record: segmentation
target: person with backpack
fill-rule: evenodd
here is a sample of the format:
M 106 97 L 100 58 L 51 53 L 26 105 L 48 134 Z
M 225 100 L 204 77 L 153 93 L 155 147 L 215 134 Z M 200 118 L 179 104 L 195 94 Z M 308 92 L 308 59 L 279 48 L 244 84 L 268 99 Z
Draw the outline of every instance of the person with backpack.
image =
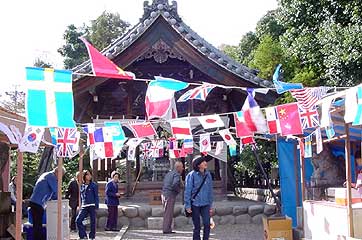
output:
M 200 240 L 200 231 L 201 229 L 200 216 L 202 217 L 203 227 L 203 240 L 208 240 L 210 233 L 210 217 L 212 213 L 213 193 L 213 186 L 211 173 L 207 169 L 207 162 L 205 156 L 198 156 L 192 161 L 193 170 L 186 176 L 184 201 L 185 203 L 185 211 L 192 216 L 193 226 L 194 224 L 193 235 L 193 240 Z

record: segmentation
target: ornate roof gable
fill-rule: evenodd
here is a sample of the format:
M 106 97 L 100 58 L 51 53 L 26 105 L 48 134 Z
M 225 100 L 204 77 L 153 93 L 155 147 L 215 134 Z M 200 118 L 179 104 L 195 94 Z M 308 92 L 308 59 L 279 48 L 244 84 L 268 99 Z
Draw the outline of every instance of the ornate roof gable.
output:
M 269 81 L 260 78 L 256 76 L 257 71 L 249 68 L 237 62 L 215 47 L 202 38 L 187 25 L 186 25 L 178 14 L 177 7 L 177 1 L 172 1 L 170 5 L 168 0 L 154 0 L 150 5 L 148 1 L 144 1 L 144 14 L 138 23 L 125 34 L 116 40 L 101 52 L 110 59 L 112 59 L 120 54 L 134 42 L 152 25 L 154 21 L 160 17 L 163 17 L 172 27 L 184 39 L 192 46 L 209 59 L 221 67 L 246 80 L 261 87 L 273 87 L 273 84 Z M 89 60 L 73 69 L 74 71 L 83 72 L 91 72 Z

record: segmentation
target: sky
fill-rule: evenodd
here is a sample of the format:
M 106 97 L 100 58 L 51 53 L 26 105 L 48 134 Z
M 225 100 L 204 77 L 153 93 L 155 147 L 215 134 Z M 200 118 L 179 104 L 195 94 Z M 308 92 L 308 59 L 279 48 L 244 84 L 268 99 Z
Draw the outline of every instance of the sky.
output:
M 1 77 L 0 92 L 14 89 L 15 85 L 21 85 L 25 80 L 25 66 L 32 66 L 37 57 L 51 63 L 56 68 L 63 69 L 62 58 L 56 50 L 64 44 L 63 33 L 68 25 L 73 24 L 80 26 L 96 18 L 105 10 L 119 13 L 121 18 L 132 25 L 136 24 L 143 13 L 143 0 L 51 0 L 34 0 L 30 1 L 24 0 L 0 1 L 0 29 L 1 33 L 0 42 L 0 63 Z M 206 40 L 217 47 L 223 44 L 237 45 L 243 35 L 249 31 L 254 31 L 258 20 L 270 10 L 277 8 L 277 0 L 178 0 L 178 12 L 184 22 Z

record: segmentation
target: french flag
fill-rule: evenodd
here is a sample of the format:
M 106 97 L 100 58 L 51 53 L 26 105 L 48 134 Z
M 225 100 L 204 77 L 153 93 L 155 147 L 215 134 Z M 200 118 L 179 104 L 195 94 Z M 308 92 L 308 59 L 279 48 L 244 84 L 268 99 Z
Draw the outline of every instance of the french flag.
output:
M 262 112 L 259 106 L 255 100 L 254 97 L 255 93 L 254 89 L 249 89 L 248 87 L 247 92 L 248 95 L 242 108 L 244 115 L 245 121 L 250 131 L 255 132 L 261 133 L 265 133 L 267 132 L 267 128 L 266 121 Z
M 148 117 L 148 119 L 159 118 L 167 120 L 177 117 L 177 113 L 176 106 L 174 98 L 174 92 L 187 88 L 189 84 L 184 82 L 178 81 L 173 79 L 160 77 L 156 76 L 155 79 L 150 82 L 147 89 L 145 101 L 146 112 Z

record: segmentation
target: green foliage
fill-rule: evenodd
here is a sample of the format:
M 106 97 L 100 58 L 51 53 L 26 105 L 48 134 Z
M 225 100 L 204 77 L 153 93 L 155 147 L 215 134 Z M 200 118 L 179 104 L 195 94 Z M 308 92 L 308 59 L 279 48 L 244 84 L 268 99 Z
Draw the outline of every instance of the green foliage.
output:
M 238 47 L 236 46 L 228 45 L 224 44 L 222 45 L 218 48 L 226 54 L 233 59 L 238 62 L 241 62 L 239 51 Z
M 285 33 L 285 28 L 280 24 L 279 23 L 277 19 L 277 11 L 275 10 L 271 10 L 273 11 L 270 11 L 259 20 L 256 27 L 256 36 L 260 39 L 267 35 L 271 36 L 273 39 L 278 40 L 281 35 Z
M 238 48 L 239 52 L 239 56 L 240 62 L 246 65 L 253 59 L 253 50 L 256 49 L 260 42 L 258 38 L 254 32 L 248 32 L 247 34 L 243 35 L 242 39 L 240 41 Z
M 30 198 L 31 194 L 32 194 L 33 188 L 39 176 L 38 169 L 41 157 L 42 149 L 38 149 L 40 150 L 35 154 L 31 153 L 23 153 L 23 198 L 26 199 Z M 17 156 L 18 154 L 16 150 L 12 150 L 11 153 L 11 176 L 15 175 L 16 174 L 16 170 Z
M 251 146 L 246 146 L 241 153 L 239 157 L 239 160 L 235 163 L 234 168 L 240 174 L 244 174 L 247 170 L 249 176 L 256 175 L 260 175 L 260 170 L 254 155 L 252 151 Z M 277 165 L 276 145 L 275 142 L 268 141 L 264 140 L 256 140 L 257 144 L 257 153 L 264 166 L 270 175 L 270 167 L 276 167 Z
M 65 40 L 65 44 L 57 50 L 64 58 L 64 66 L 66 69 L 70 69 L 82 63 L 88 59 L 88 55 L 87 50 L 83 42 L 78 38 L 82 36 L 87 36 L 87 37 L 97 49 L 102 50 L 125 32 L 129 25 L 128 23 L 120 19 L 119 13 L 111 13 L 104 11 L 96 20 L 92 20 L 90 26 L 85 25 L 84 23 L 82 27 L 77 27 L 73 24 L 68 26 L 63 35 L 63 39 Z
M 361 78 L 361 62 L 362 44 L 361 40 L 362 6 L 362 2 L 358 0 L 329 0 L 323 1 L 301 0 L 280 0 L 280 8 L 277 13 L 279 22 L 285 27 L 286 31 L 281 39 L 281 44 L 289 54 L 299 59 L 303 67 L 310 67 L 318 71 L 314 71 L 318 84 L 324 84 L 342 86 L 351 86 L 359 83 Z
M 254 53 L 254 59 L 250 62 L 249 66 L 253 68 L 257 68 L 261 72 L 257 75 L 262 78 L 271 80 L 275 67 L 278 63 L 282 62 L 283 58 L 283 51 L 278 41 L 273 39 L 271 36 L 267 35 L 262 38 L 260 43 Z
M 68 26 L 63 35 L 63 39 L 65 40 L 65 44 L 60 48 L 59 47 L 58 51 L 64 58 L 64 66 L 66 69 L 70 69 L 80 64 L 88 59 L 88 55 L 87 50 L 84 44 L 79 38 L 80 37 L 84 35 L 89 32 L 88 31 L 87 26 L 83 25 L 83 26 L 78 28 L 74 25 L 73 24 Z
M 52 66 L 51 64 L 45 61 L 40 58 L 36 58 L 33 65 L 36 67 L 45 68 L 51 68 Z
M 96 48 L 101 50 L 105 48 L 117 38 L 123 35 L 128 27 L 129 27 L 129 23 L 123 21 L 118 13 L 110 13 L 105 11 L 95 20 L 91 20 L 90 33 L 90 40 Z

